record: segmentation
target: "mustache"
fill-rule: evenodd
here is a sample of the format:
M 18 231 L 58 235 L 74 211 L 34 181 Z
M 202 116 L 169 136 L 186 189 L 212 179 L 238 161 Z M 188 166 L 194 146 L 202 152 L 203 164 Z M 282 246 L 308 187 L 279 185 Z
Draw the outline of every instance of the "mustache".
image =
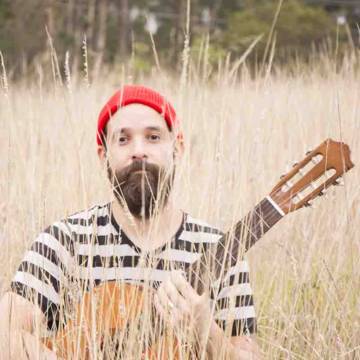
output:
M 154 176 L 159 176 L 162 172 L 161 168 L 157 165 L 140 160 L 134 160 L 131 164 L 124 168 L 120 171 L 115 171 L 115 185 L 121 186 L 125 184 L 137 171 L 143 171 L 146 173 L 140 175 L 145 177 Z

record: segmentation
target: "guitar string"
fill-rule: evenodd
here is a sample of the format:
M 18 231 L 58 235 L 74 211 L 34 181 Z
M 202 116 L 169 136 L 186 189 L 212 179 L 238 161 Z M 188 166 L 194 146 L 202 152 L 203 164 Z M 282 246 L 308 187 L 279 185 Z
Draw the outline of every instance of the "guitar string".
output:
M 247 240 L 243 249 L 243 253 L 246 253 L 257 241 L 261 239 L 263 235 L 275 225 L 284 215 L 281 215 L 271 203 L 265 198 L 258 203 L 252 211 L 245 216 L 244 220 L 251 218 L 248 222 L 241 220 L 235 226 L 235 231 L 231 230 L 227 232 L 221 237 L 216 246 L 220 245 L 225 252 L 224 258 L 221 262 L 217 257 L 211 259 L 219 266 L 221 266 L 221 271 L 217 279 L 221 279 L 224 275 L 224 266 L 225 262 L 230 260 L 230 263 L 235 260 L 235 264 L 238 261 L 228 248 L 233 247 L 232 243 L 227 246 L 220 243 L 232 234 L 230 233 L 237 233 L 240 229 L 241 233 L 240 239 L 235 236 L 232 236 L 232 242 L 236 241 L 240 243 L 245 234 L 246 241 Z M 190 274 L 198 278 L 196 279 L 201 282 L 201 286 L 205 284 L 197 273 L 194 271 Z M 249 225 L 252 216 L 258 216 L 257 223 Z M 264 230 L 264 224 L 268 227 L 265 231 L 261 231 L 259 236 L 257 235 L 259 228 Z M 287 202 L 285 200 L 281 203 L 279 203 L 280 207 Z M 252 237 L 254 237 L 255 241 L 251 241 Z M 230 255 L 230 259 L 226 258 Z M 263 213 L 267 216 L 262 216 Z
M 258 240 L 285 215 L 281 215 L 279 212 L 265 197 L 259 202 L 251 212 L 246 215 L 244 219 L 235 224 L 234 229 L 226 232 L 219 240 L 216 245 L 221 247 L 220 250 L 226 250 L 225 257 L 230 255 L 232 261 L 237 261 L 233 255 L 227 250 L 228 246 L 232 248 L 232 245 L 227 246 L 222 244 L 222 240 L 224 240 L 228 237 L 241 231 L 240 239 L 235 236 L 232 236 L 233 242 L 236 241 L 240 243 L 244 236 L 246 240 L 243 246 L 243 253 L 247 252 Z M 252 218 L 258 216 L 257 223 L 251 225 Z M 278 204 L 281 208 L 289 200 L 284 200 Z M 216 266 L 221 264 L 223 268 L 223 264 L 215 257 Z M 264 225 L 268 227 L 265 231 L 262 231 L 258 237 L 258 231 L 264 229 Z M 269 215 L 265 214 L 268 210 Z M 262 216 L 263 213 L 267 216 Z M 253 237 L 255 240 L 251 241 Z M 242 221 L 250 219 L 248 221 Z
M 233 253 L 229 249 L 233 250 L 234 242 L 236 242 L 235 247 L 240 243 L 245 234 L 248 243 L 250 237 L 250 246 L 244 249 L 244 253 L 259 240 L 274 224 L 282 218 L 276 219 L 280 214 L 265 197 L 259 204 L 255 206 L 254 210 L 246 215 L 245 218 L 235 225 L 235 230 L 230 230 L 222 236 L 215 246 L 220 246 L 221 251 L 225 250 L 223 255 L 224 259 L 221 261 L 216 257 L 217 251 L 211 259 L 215 262 L 215 267 L 217 266 L 221 268 L 220 273 L 219 271 L 215 271 L 217 280 L 222 278 L 224 274 L 223 273 L 225 263 L 230 261 L 230 265 L 235 259 L 235 264 L 238 259 L 236 259 Z M 192 265 L 190 265 L 190 270 L 188 270 L 189 276 L 195 276 L 202 286 L 205 284 L 200 275 L 191 270 Z M 228 246 L 222 244 L 222 241 L 229 237 L 233 238 L 231 239 Z M 250 225 L 252 216 L 256 217 L 256 223 Z M 268 228 L 264 231 L 261 231 L 260 235 L 257 235 L 259 230 L 263 230 L 265 225 L 261 222 L 264 222 Z M 240 237 L 235 236 L 231 236 L 231 233 L 235 233 L 241 231 Z M 266 218 L 261 214 L 266 212 L 266 209 L 269 209 Z M 255 241 L 251 242 L 251 237 L 255 237 Z M 199 261 L 203 264 L 205 261 Z M 272 224 L 275 219 L 277 221 Z M 202 259 L 205 257 L 202 254 Z M 237 256 L 239 258 L 239 251 Z
M 261 239 L 263 235 L 275 225 L 284 215 L 281 215 L 275 207 L 265 198 L 259 202 L 259 204 L 255 206 L 254 210 L 247 214 L 244 219 L 251 218 L 248 222 L 241 220 L 235 226 L 235 231 L 231 230 L 225 233 L 220 239 L 216 245 L 220 245 L 222 250 L 226 251 L 222 263 L 219 259 L 215 258 L 211 260 L 215 261 L 216 265 L 221 266 L 222 270 L 217 278 L 220 279 L 224 276 L 224 263 L 230 260 L 230 263 L 235 260 L 235 264 L 237 260 L 228 248 L 232 248 L 232 244 L 226 246 L 220 243 L 233 233 L 241 231 L 241 235 L 245 235 L 246 241 L 245 248 L 243 244 L 243 253 L 246 253 L 257 241 Z M 240 239 L 235 236 L 232 236 L 232 241 L 236 241 L 240 243 L 244 236 L 240 236 Z M 258 216 L 257 223 L 256 225 L 251 224 L 252 216 Z M 264 223 L 268 228 L 257 236 L 258 230 L 264 228 Z M 195 275 L 202 284 L 200 285 L 204 285 L 204 283 L 198 275 L 194 271 L 191 275 Z M 277 205 L 281 207 L 288 201 L 285 200 Z M 266 213 L 267 208 L 270 214 L 265 217 L 261 215 Z M 251 241 L 252 237 L 256 238 L 253 242 Z M 226 258 L 230 255 L 230 259 Z M 260 215 L 258 212 L 260 209 Z M 254 225 L 255 229 L 252 229 Z
M 222 262 L 217 258 L 216 253 L 212 258 L 216 266 L 223 268 L 225 262 L 228 261 L 233 262 L 237 260 L 229 248 L 233 249 L 233 245 L 236 241 L 240 244 L 242 238 L 246 237 L 250 245 L 245 249 L 244 253 L 259 240 L 275 223 L 281 219 L 279 212 L 274 207 L 265 197 L 262 201 L 255 206 L 254 210 L 247 214 L 243 220 L 241 220 L 233 226 L 233 229 L 223 234 L 216 244 L 215 246 L 220 247 L 220 251 L 224 251 L 223 255 L 224 258 Z M 185 271 L 188 275 L 197 277 L 201 282 L 204 285 L 197 273 L 191 269 L 194 266 L 199 266 L 199 262 L 203 264 L 202 258 L 205 256 L 202 253 L 201 259 L 194 264 L 190 264 L 189 268 Z M 226 241 L 226 246 L 221 242 L 224 241 L 229 237 L 233 239 L 229 241 Z M 255 222 L 250 225 L 252 216 L 255 217 Z M 231 236 L 231 234 L 236 234 L 240 231 L 240 236 Z M 220 272 L 218 278 L 224 275 Z M 173 270 L 179 269 L 179 267 L 174 267 Z M 252 242 L 251 238 L 256 238 Z M 260 235 L 257 235 L 260 229 Z M 185 269 L 180 267 L 181 271 Z M 264 227 L 267 230 L 263 231 Z M 267 216 L 263 216 L 264 213 Z
M 288 213 L 279 217 L 279 212 L 265 197 L 259 204 L 255 206 L 254 210 L 247 214 L 244 219 L 245 220 L 249 219 L 250 221 L 246 221 L 240 220 L 239 223 L 236 223 L 234 231 L 230 230 L 223 235 L 217 243 L 222 246 L 222 250 L 227 248 L 221 242 L 233 233 L 235 234 L 239 231 L 241 231 L 240 239 L 235 236 L 232 237 L 232 241 L 236 241 L 240 243 L 245 232 L 246 241 L 243 245 L 243 253 L 247 252 L 255 243 L 283 217 Z M 217 295 L 221 284 L 220 279 L 224 279 L 225 262 L 230 260 L 230 266 L 231 267 L 231 261 L 235 260 L 236 265 L 237 260 L 229 249 L 233 250 L 233 244 L 228 245 L 227 253 L 225 252 L 224 258 L 221 264 L 221 268 L 219 276 L 216 276 L 216 281 L 218 284 L 216 291 Z M 194 271 L 192 271 L 191 275 L 196 277 L 196 280 L 203 286 L 205 285 L 205 281 L 203 281 L 201 276 Z M 259 228 L 264 229 L 264 222 L 268 228 L 257 236 Z M 265 207 L 269 208 L 269 214 L 266 218 L 261 214 L 266 213 Z M 284 199 L 281 203 L 276 203 L 281 207 L 289 201 Z M 215 254 L 215 258 L 212 259 L 218 266 L 220 263 Z M 252 220 L 254 217 L 256 222 L 254 231 L 253 227 Z M 256 210 L 261 210 L 259 215 Z M 212 274 L 208 274 L 209 279 Z M 254 236 L 255 240 L 251 241 Z M 313 199 L 317 197 L 317 193 Z M 239 257 L 239 253 L 238 251 L 237 257 Z M 210 284 L 211 282 L 213 279 L 210 279 Z M 230 254 L 230 259 L 228 257 Z M 238 247 L 235 249 L 238 250 Z M 234 245 L 238 246 L 238 244 Z

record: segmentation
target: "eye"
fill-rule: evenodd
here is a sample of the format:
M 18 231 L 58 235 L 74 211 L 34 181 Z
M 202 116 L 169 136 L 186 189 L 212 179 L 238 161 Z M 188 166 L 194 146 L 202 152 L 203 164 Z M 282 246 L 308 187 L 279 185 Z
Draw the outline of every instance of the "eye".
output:
M 148 135 L 150 136 L 148 137 L 151 142 L 156 142 L 160 140 L 160 135 L 158 134 L 150 134 L 152 135 Z
M 128 139 L 127 137 L 122 135 L 122 137 L 121 135 L 118 139 L 119 144 L 120 144 L 122 145 L 127 143 Z

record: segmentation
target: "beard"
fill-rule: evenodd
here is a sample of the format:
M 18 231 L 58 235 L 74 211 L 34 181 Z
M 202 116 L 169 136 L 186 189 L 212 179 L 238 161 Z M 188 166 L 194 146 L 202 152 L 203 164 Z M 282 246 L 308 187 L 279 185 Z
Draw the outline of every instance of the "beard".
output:
M 122 207 L 126 204 L 131 214 L 135 217 L 139 219 L 143 218 L 148 219 L 157 211 L 163 208 L 166 204 L 174 181 L 175 169 L 168 173 L 164 168 L 157 165 L 139 160 L 135 160 L 130 165 L 123 169 L 113 171 L 107 162 L 107 169 L 108 177 L 112 185 L 114 195 Z

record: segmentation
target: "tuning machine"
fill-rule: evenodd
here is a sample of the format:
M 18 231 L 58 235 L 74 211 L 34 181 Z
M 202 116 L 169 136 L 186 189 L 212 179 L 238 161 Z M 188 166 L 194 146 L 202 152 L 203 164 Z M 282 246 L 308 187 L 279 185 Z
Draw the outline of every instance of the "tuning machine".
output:
M 342 177 L 340 177 L 334 181 L 334 185 L 340 186 L 344 186 L 345 185 L 344 180 Z
M 306 155 L 308 155 L 314 150 L 310 149 L 306 152 Z
M 309 201 L 311 200 L 307 201 L 304 205 L 306 207 L 314 208 L 314 206 L 312 202 Z
M 282 174 L 280 177 L 280 179 L 283 179 L 290 170 L 291 172 L 291 168 L 292 168 L 296 167 L 299 163 L 297 162 L 295 162 L 291 165 L 288 163 L 285 170 L 286 172 L 286 174 Z
M 318 195 L 320 196 L 324 196 L 325 194 L 325 190 L 321 190 Z

